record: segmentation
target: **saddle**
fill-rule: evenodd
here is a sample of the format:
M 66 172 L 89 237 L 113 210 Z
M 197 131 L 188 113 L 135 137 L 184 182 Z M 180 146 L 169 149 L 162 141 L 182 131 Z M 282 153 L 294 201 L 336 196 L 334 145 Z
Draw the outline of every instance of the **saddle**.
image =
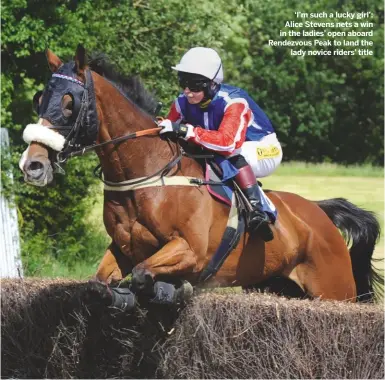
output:
M 213 197 L 231 207 L 234 193 L 234 186 L 231 181 L 222 181 L 222 172 L 214 160 L 208 159 L 206 163 L 205 179 L 208 190 Z M 277 212 L 275 207 L 262 189 L 262 183 L 258 181 L 259 189 L 261 193 L 262 209 L 269 217 L 272 224 L 275 223 L 277 216 Z M 247 208 L 244 197 L 239 194 L 237 196 L 238 209 L 242 210 L 246 210 Z

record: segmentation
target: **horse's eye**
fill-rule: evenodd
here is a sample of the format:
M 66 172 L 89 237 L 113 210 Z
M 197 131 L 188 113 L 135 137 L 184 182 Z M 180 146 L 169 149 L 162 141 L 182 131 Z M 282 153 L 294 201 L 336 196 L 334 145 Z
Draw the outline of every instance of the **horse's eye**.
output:
M 62 110 L 63 114 L 65 117 L 69 117 L 72 115 L 73 105 L 73 100 L 71 96 L 67 94 L 63 96 L 62 103 Z

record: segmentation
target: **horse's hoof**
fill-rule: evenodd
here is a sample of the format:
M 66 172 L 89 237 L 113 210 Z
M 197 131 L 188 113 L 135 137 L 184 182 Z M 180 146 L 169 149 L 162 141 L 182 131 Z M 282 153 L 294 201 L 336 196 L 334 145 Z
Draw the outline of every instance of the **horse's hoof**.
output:
M 172 305 L 176 303 L 177 294 L 174 285 L 172 284 L 160 281 L 156 281 L 154 285 L 154 297 L 150 300 L 151 303 Z
M 186 302 L 190 300 L 192 298 L 193 294 L 193 286 L 187 281 L 183 281 L 182 285 L 176 290 L 177 292 L 177 298 L 182 302 Z
M 136 299 L 135 294 L 131 292 L 128 288 L 110 288 L 111 290 L 112 301 L 111 306 L 121 309 L 123 311 L 128 311 L 134 309 L 136 305 Z
M 187 301 L 192 298 L 193 292 L 193 287 L 189 282 L 185 281 L 183 283 L 180 287 L 176 289 L 174 285 L 166 282 L 157 281 L 154 285 L 154 290 L 155 296 L 151 299 L 151 303 L 163 304 L 172 305 L 177 305 Z
M 134 268 L 132 272 L 131 288 L 134 293 L 138 293 L 138 292 L 149 295 L 153 295 L 153 289 L 154 281 L 152 275 L 148 270 L 141 268 L 138 269 Z

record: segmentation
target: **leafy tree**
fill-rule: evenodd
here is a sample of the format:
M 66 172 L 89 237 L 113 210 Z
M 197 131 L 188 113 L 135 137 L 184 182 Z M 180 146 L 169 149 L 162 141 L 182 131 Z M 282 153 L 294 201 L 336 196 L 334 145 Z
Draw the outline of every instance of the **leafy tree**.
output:
M 35 91 L 42 88 L 50 76 L 43 50 L 48 47 L 65 61 L 71 59 L 78 43 L 83 43 L 89 51 L 104 51 L 123 74 L 140 73 L 150 88 L 156 89 L 159 97 L 169 103 L 178 91 L 176 76 L 170 68 L 189 47 L 196 45 L 217 45 L 216 40 L 220 38 L 222 22 L 211 15 L 219 9 L 202 1 L 187 5 L 176 1 L 108 1 L 104 0 L 90 1 L 19 1 L 3 2 L 2 14 L 3 30 L 2 118 L 3 124 L 10 132 L 12 151 L 11 160 L 14 167 L 15 179 L 19 185 L 11 189 L 7 185 L 7 181 L 3 179 L 3 192 L 15 192 L 22 224 L 22 255 L 28 264 L 27 273 L 38 271 L 38 256 L 53 257 L 67 265 L 73 265 L 91 255 L 91 260 L 95 261 L 96 256 L 101 257 L 104 247 L 95 252 L 90 252 L 90 245 L 94 239 L 89 238 L 91 232 L 83 217 L 92 206 L 83 200 L 88 198 L 91 187 L 96 181 L 90 173 L 96 162 L 95 155 L 71 160 L 67 165 L 65 177 L 56 177 L 55 187 L 45 188 L 35 188 L 24 184 L 17 163 L 26 146 L 21 137 L 23 127 L 36 117 L 32 111 L 31 100 Z M 4 154 L 4 163 L 8 164 Z

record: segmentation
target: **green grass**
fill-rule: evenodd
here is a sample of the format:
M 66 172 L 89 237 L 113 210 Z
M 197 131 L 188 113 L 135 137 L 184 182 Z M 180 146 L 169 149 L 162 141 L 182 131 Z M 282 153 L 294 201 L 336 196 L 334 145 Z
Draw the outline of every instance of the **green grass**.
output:
M 274 175 L 285 176 L 311 176 L 355 177 L 384 177 L 384 169 L 381 167 L 369 165 L 358 165 L 346 166 L 330 163 L 316 164 L 300 162 L 284 162 L 280 166 L 274 174 Z
M 91 279 L 91 277 L 95 275 L 98 263 L 92 263 L 79 261 L 76 265 L 69 267 L 58 261 L 52 260 L 49 264 L 41 268 L 37 277 L 63 278 L 78 280 L 86 280 Z
M 54 246 L 45 244 L 45 241 L 40 238 L 36 240 L 32 239 L 29 240 L 30 245 L 26 247 L 22 257 L 25 276 L 34 277 L 67 278 L 72 279 L 87 279 L 94 275 L 101 259 L 111 239 L 107 235 L 105 231 L 101 231 L 101 225 L 95 227 L 95 223 L 99 223 L 99 218 L 96 222 L 88 222 L 86 234 L 83 244 L 76 246 L 82 251 L 78 251 L 74 246 L 70 252 L 66 251 L 65 243 L 61 242 Z M 46 253 L 40 249 L 33 249 L 37 247 L 41 248 L 43 245 Z M 66 254 L 62 255 L 63 251 Z

